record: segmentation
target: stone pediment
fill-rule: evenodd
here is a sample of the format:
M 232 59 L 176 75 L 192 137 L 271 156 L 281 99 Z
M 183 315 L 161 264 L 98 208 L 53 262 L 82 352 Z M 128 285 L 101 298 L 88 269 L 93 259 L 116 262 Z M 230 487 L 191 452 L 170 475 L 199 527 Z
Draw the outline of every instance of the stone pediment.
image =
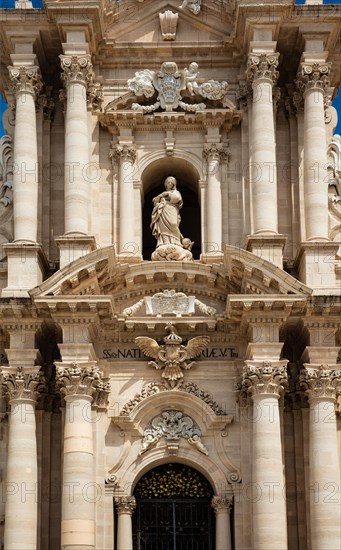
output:
M 201 46 L 214 42 L 221 43 L 226 41 L 232 31 L 233 11 L 231 7 L 231 3 L 226 0 L 201 0 L 200 10 L 197 14 L 190 8 L 197 0 L 189 2 L 184 8 L 180 8 L 181 0 L 171 0 L 162 5 L 154 0 L 122 0 L 118 2 L 111 2 L 106 11 L 105 23 L 106 27 L 106 41 L 114 41 L 117 46 L 129 43 L 134 45 L 149 43 L 149 44 L 162 43 L 162 35 L 160 24 L 159 13 L 168 10 L 178 14 L 176 41 L 181 42 L 181 46 L 190 45 L 200 42 Z

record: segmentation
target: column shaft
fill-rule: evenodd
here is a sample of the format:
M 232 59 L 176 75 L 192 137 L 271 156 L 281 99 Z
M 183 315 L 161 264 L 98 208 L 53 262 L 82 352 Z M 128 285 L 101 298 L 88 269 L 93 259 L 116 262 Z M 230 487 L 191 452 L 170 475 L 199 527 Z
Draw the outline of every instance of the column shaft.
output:
M 306 228 L 306 240 L 328 240 L 328 185 L 326 185 L 326 161 L 327 163 L 325 136 L 324 105 L 324 97 L 322 89 L 314 88 L 306 91 L 304 95 L 304 189 L 304 197 Z
M 205 144 L 203 155 L 207 162 L 207 186 L 205 195 L 206 199 L 206 253 L 220 253 L 222 249 L 222 202 L 221 183 L 220 162 L 228 159 L 228 154 L 227 147 L 223 144 L 215 144 Z
M 230 523 L 230 511 L 232 507 L 232 498 L 227 498 L 216 496 L 214 496 L 211 503 L 216 515 L 216 550 L 232 550 L 232 545 Z
M 117 503 L 118 516 L 117 539 L 117 550 L 133 550 L 132 523 L 132 514 L 135 509 L 136 505 L 136 501 L 134 497 L 119 497 Z
M 14 231 L 14 241 L 26 243 L 37 243 L 38 217 L 38 181 L 39 175 L 38 164 L 35 99 L 42 86 L 38 66 L 31 67 L 9 67 L 10 77 L 16 92 L 16 111 L 14 145 L 13 201 Z

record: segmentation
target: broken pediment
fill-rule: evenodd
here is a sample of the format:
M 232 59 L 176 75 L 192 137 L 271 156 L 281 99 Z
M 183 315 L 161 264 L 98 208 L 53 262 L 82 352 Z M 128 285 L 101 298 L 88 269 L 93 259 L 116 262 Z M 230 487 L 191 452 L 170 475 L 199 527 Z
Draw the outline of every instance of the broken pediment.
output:
M 229 0 L 171 0 L 161 6 L 154 0 L 120 0 L 119 2 L 111 1 L 107 9 L 105 18 L 106 30 L 106 37 L 109 41 L 114 40 L 116 45 L 130 43 L 140 44 L 150 43 L 155 44 L 163 41 L 162 32 L 159 16 L 159 12 L 171 11 L 178 15 L 178 20 L 176 36 L 176 42 L 192 45 L 196 42 L 205 43 L 215 42 L 220 43 L 227 41 L 232 30 L 233 14 L 233 9 Z

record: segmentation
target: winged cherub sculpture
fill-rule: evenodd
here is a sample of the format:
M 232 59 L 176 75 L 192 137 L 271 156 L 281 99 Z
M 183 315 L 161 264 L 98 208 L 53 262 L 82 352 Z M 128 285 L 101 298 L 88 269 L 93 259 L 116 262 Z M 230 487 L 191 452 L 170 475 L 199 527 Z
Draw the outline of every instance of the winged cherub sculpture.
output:
M 210 341 L 210 337 L 202 336 L 195 337 L 189 340 L 186 346 L 182 344 L 182 338 L 178 335 L 174 326 L 170 322 L 166 326 L 166 330 L 170 334 L 163 339 L 165 345 L 159 345 L 156 340 L 148 337 L 136 337 L 135 341 L 137 345 L 146 356 L 156 360 L 147 363 L 159 370 L 163 369 L 162 376 L 168 383 L 172 389 L 177 388 L 183 377 L 182 369 L 189 370 L 195 363 L 195 361 L 190 361 L 201 353 Z

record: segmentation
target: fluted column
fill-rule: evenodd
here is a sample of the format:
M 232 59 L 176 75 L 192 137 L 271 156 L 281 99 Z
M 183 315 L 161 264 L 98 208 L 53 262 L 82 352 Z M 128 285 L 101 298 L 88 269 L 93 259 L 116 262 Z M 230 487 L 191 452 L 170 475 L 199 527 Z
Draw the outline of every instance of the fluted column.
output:
M 2 367 L 1 375 L 2 389 L 10 404 L 8 453 L 7 460 L 5 518 L 4 550 L 37 550 L 38 488 L 37 448 L 35 410 L 39 380 L 39 367 Z M 28 356 L 30 351 L 25 350 Z
M 272 53 L 250 53 L 247 65 L 247 73 L 248 81 L 252 86 L 253 100 L 252 104 L 251 165 L 252 200 L 253 212 L 253 234 L 278 234 L 277 189 L 276 154 L 276 144 L 274 126 L 273 88 L 278 76 L 277 68 L 279 53 Z
M 66 403 L 64 435 L 63 478 L 62 513 L 62 549 L 67 550 L 95 549 L 95 518 L 96 486 L 94 474 L 93 424 L 91 414 L 91 404 L 97 392 L 107 392 L 108 388 L 103 384 L 100 372 L 95 362 L 88 361 L 79 364 L 70 362 L 57 363 L 56 379 Z
M 67 101 L 65 123 L 65 235 L 89 235 L 89 205 L 90 187 L 86 175 L 89 162 L 89 133 L 87 115 L 87 88 L 93 78 L 90 54 L 79 56 L 60 55 L 62 71 L 61 77 L 65 84 Z
M 135 497 L 130 497 L 119 497 L 116 502 L 117 508 L 118 517 L 117 538 L 117 550 L 133 550 L 132 525 L 132 515 L 136 507 L 136 501 Z
M 206 237 L 206 248 L 205 252 L 209 254 L 221 253 L 222 249 L 222 205 L 221 182 L 220 163 L 229 159 L 227 146 L 221 143 L 210 143 L 204 145 L 203 156 L 207 163 L 207 177 L 206 200 L 206 220 L 207 224 Z
M 134 146 L 130 144 L 117 144 L 112 147 L 110 155 L 119 164 L 119 250 L 119 254 L 127 254 L 131 255 L 135 253 L 138 247 L 136 242 L 135 231 L 134 200 L 134 164 L 136 160 L 136 150 Z M 140 255 L 143 252 L 139 251 Z
M 303 94 L 304 100 L 304 196 L 306 241 L 328 241 L 328 191 L 326 165 L 327 160 L 325 136 L 324 103 L 324 96 L 329 84 L 328 76 L 332 64 L 323 62 L 302 62 L 300 66 L 296 84 L 297 89 Z
M 260 550 L 285 550 L 287 546 L 287 531 L 284 472 L 281 438 L 281 433 L 278 401 L 287 381 L 286 365 L 288 361 L 257 361 L 247 361 L 244 368 L 242 386 L 251 396 L 253 403 L 253 415 L 252 424 L 253 428 L 251 461 L 252 465 L 252 486 L 253 548 Z
M 341 370 L 339 365 L 321 365 L 305 364 L 300 376 L 300 387 L 307 390 L 310 407 L 309 434 L 309 467 L 311 550 L 328 550 L 339 547 L 340 543 L 341 510 L 340 489 L 340 469 L 335 408 L 336 398 L 341 391 Z
M 213 496 L 211 504 L 214 510 L 216 517 L 216 550 L 231 550 L 232 546 L 230 523 L 230 512 L 232 508 L 233 503 L 232 498 Z
M 9 67 L 9 74 L 16 100 L 16 109 L 14 143 L 14 153 L 13 164 L 14 168 L 13 179 L 13 205 L 14 227 L 14 242 L 37 244 L 38 214 L 38 179 L 39 175 L 38 164 L 36 118 L 35 101 L 42 87 L 39 66 L 31 66 L 18 66 Z

